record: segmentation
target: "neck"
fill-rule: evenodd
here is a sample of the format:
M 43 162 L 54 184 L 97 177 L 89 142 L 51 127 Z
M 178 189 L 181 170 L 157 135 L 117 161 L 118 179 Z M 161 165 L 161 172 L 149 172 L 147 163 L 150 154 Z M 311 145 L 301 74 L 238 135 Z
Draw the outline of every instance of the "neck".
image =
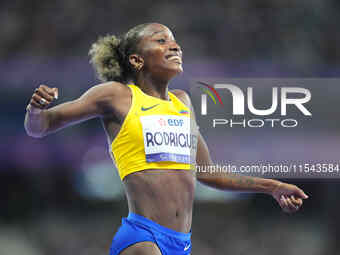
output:
M 137 84 L 142 91 L 147 94 L 151 96 L 159 98 L 165 100 L 169 100 L 168 95 L 168 86 L 169 80 L 164 80 L 156 79 L 152 77 L 139 76 L 137 79 Z

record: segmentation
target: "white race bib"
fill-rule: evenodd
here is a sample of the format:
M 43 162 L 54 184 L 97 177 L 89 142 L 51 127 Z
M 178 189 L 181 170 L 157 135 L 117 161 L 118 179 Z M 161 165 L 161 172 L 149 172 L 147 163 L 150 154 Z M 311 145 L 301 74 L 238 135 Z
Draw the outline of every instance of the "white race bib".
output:
M 191 163 L 190 161 L 191 152 L 196 149 L 197 137 L 191 133 L 190 126 L 190 118 L 188 117 L 173 115 L 153 115 L 149 116 L 141 116 L 140 120 L 142 124 L 143 132 L 144 144 L 146 159 L 147 162 L 169 161 L 181 163 Z

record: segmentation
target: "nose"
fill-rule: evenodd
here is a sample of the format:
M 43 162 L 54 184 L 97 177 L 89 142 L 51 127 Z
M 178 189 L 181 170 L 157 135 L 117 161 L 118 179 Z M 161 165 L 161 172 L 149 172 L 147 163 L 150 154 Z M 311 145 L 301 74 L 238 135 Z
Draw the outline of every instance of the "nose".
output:
M 173 41 L 170 46 L 170 50 L 173 51 L 178 52 L 182 57 L 182 51 L 180 46 L 174 41 Z

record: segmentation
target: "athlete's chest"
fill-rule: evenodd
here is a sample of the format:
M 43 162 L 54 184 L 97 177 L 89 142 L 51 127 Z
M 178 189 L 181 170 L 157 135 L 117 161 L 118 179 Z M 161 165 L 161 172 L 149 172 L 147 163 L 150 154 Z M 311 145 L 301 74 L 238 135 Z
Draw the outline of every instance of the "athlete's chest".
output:
M 128 130 L 128 135 L 133 138 L 135 145 L 140 144 L 140 148 L 143 148 L 147 162 L 152 162 L 169 161 L 181 163 L 187 163 L 191 162 L 190 158 L 192 154 L 192 150 L 196 150 L 197 136 L 192 133 L 190 114 L 188 110 L 184 108 L 174 106 L 171 102 L 165 104 L 150 101 L 152 102 L 142 102 L 137 105 L 133 105 L 131 112 L 129 112 L 127 120 L 123 125 L 125 130 Z

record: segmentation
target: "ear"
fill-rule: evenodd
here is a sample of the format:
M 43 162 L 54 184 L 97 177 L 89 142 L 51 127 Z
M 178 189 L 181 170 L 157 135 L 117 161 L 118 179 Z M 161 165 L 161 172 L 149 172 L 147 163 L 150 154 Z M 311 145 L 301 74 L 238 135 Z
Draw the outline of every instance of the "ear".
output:
M 143 67 L 144 63 L 144 59 L 139 55 L 137 54 L 133 54 L 129 56 L 129 60 L 130 64 L 134 67 L 135 70 L 139 70 Z

